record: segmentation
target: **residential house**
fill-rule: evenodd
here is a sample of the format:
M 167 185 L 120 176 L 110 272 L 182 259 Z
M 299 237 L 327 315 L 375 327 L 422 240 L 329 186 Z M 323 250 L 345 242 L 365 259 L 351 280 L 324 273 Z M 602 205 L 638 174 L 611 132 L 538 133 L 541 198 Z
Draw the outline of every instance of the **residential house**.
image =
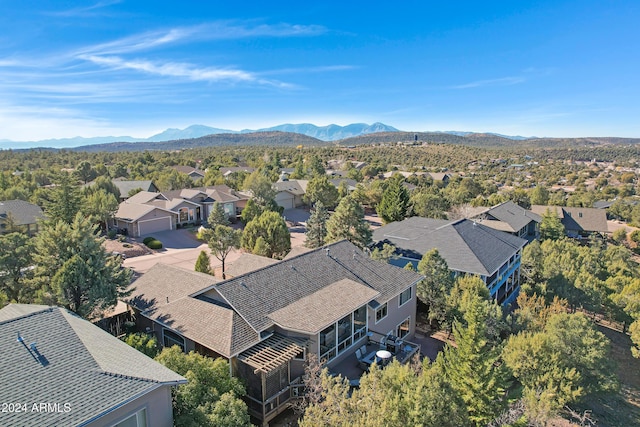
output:
M 5 201 L 0 201 L 0 235 L 9 232 L 8 226 L 10 222 L 19 230 L 31 236 L 38 231 L 38 221 L 45 218 L 43 211 L 40 207 L 22 200 L 9 200 Z
M 185 189 L 158 193 L 143 191 L 136 194 L 127 200 L 121 203 L 113 221 L 114 226 L 127 230 L 130 235 L 137 236 L 174 229 L 184 225 L 200 223 L 206 221 L 215 202 L 220 203 L 231 221 L 235 221 L 239 209 L 237 205 L 240 201 L 246 201 L 246 197 L 236 192 L 225 185 Z
M 542 219 L 540 215 L 523 208 L 512 201 L 508 201 L 495 206 L 476 216 L 473 219 L 488 227 L 498 230 L 503 231 L 521 238 L 531 241 L 539 237 L 539 225 Z
M 492 298 L 503 304 L 509 304 L 514 302 L 518 294 L 520 286 L 520 269 L 522 249 L 527 241 L 513 235 L 486 226 L 474 221 L 466 219 L 451 221 L 416 217 L 412 217 L 402 221 L 390 223 L 373 231 L 373 241 L 377 244 L 389 243 L 396 247 L 399 257 L 389 262 L 403 268 L 409 261 L 416 267 L 423 255 L 433 249 L 437 249 L 439 253 L 445 260 L 449 268 L 455 276 L 467 274 L 479 276 L 486 284 Z
M 374 260 L 348 241 L 341 241 L 219 282 L 215 277 L 158 263 L 131 285 L 132 294 L 126 302 L 133 308 L 138 327 L 156 334 L 164 345 L 177 345 L 186 351 L 195 350 L 203 354 L 230 359 L 232 375 L 241 377 L 247 386 L 247 402 L 251 414 L 264 424 L 287 408 L 298 393 L 308 353 L 316 354 L 329 368 L 354 355 L 357 349 L 366 343 L 370 335 L 385 336 L 390 333 L 408 341 L 415 332 L 416 303 L 415 288 L 422 275 Z M 415 346 L 405 350 L 419 351 Z
M 531 211 L 543 217 L 547 212 L 555 213 L 563 225 L 567 236 L 573 238 L 581 240 L 588 240 L 591 236 L 602 237 L 608 233 L 608 227 L 606 215 L 606 211 L 603 209 L 577 207 L 551 206 L 539 205 L 531 205 Z
M 218 170 L 224 178 L 225 176 L 225 178 L 234 173 L 241 172 L 249 173 L 249 174 L 254 172 L 256 168 L 248 167 L 244 167 L 241 166 L 237 167 L 222 167 Z
M 280 181 L 273 184 L 276 191 L 275 200 L 277 204 L 285 209 L 291 209 L 300 207 L 304 205 L 303 197 L 305 195 L 308 182 L 307 180 L 289 180 L 285 181 Z
M 39 305 L 11 304 L 0 310 L 0 341 L 3 345 L 0 360 L 0 400 L 5 406 L 0 417 L 2 426 L 110 426 L 150 426 L 169 427 L 173 425 L 171 387 L 186 383 L 186 379 L 146 356 L 103 330 L 63 308 Z
M 181 173 L 183 173 L 187 175 L 194 181 L 204 178 L 205 174 L 205 171 L 189 166 L 172 166 L 173 169 Z
M 112 180 L 113 184 L 119 189 L 120 193 L 120 201 L 123 201 L 129 198 L 129 194 L 134 190 L 140 190 L 150 192 L 159 192 L 159 190 L 155 184 L 150 180 L 126 180 L 121 178 L 117 178 Z

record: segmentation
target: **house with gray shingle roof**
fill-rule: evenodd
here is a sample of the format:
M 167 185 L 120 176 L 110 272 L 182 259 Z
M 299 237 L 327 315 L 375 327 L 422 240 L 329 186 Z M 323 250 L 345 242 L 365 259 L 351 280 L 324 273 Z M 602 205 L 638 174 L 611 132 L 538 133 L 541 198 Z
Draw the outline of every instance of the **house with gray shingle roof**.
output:
M 220 203 L 231 221 L 235 221 L 239 203 L 247 199 L 225 185 L 216 185 L 216 186 L 193 188 L 161 192 L 141 191 L 121 203 L 113 221 L 113 226 L 122 229 L 126 229 L 129 234 L 135 236 L 147 235 L 155 232 L 171 230 L 187 224 L 206 222 L 215 202 Z
M 45 218 L 43 211 L 40 207 L 22 200 L 10 200 L 6 201 L 0 201 L 0 235 L 8 232 L 9 223 L 21 230 L 29 235 L 35 234 L 38 230 L 38 221 Z
M 596 236 L 601 237 L 608 233 L 608 227 L 606 215 L 606 211 L 602 209 L 578 207 L 532 205 L 531 210 L 538 215 L 543 216 L 548 212 L 555 213 L 565 228 L 565 232 L 568 237 L 583 240 L 587 240 L 592 236 Z
M 186 379 L 153 360 L 87 321 L 62 308 L 37 305 L 11 304 L 0 310 L 0 341 L 3 345 L 0 360 L 0 401 L 15 405 L 13 411 L 0 414 L 0 424 L 6 427 L 31 425 L 98 426 L 113 426 L 118 425 L 171 427 L 173 423 L 171 396 L 171 387 L 186 383 Z
M 531 241 L 535 239 L 539 236 L 539 225 L 543 218 L 536 213 L 523 208 L 512 201 L 507 201 L 489 209 L 474 217 L 475 220 L 491 228 L 509 233 L 527 240 Z
M 150 180 L 128 180 L 121 178 L 117 178 L 112 180 L 113 184 L 119 189 L 120 193 L 120 201 L 123 201 L 129 198 L 129 194 L 134 190 L 140 190 L 150 192 L 158 192 L 159 190 L 155 184 Z
M 308 353 L 316 354 L 329 368 L 354 355 L 356 350 L 368 341 L 370 335 L 382 336 L 393 335 L 405 340 L 411 339 L 415 331 L 416 307 L 415 286 L 423 276 L 371 258 L 348 241 L 342 241 L 275 263 L 265 263 L 262 267 L 220 282 L 211 276 L 158 263 L 131 285 L 132 293 L 127 302 L 135 311 L 138 328 L 155 333 L 164 345 L 177 344 L 186 351 L 193 350 L 209 355 L 229 359 L 233 375 L 242 378 L 247 386 L 247 401 L 251 414 L 263 422 L 267 422 L 288 407 L 304 372 L 304 366 Z M 409 349 L 415 353 L 420 348 L 415 346 Z
M 454 275 L 469 274 L 478 276 L 486 283 L 492 298 L 503 304 L 509 304 L 516 300 L 520 286 L 520 266 L 522 249 L 527 241 L 511 234 L 488 227 L 472 220 L 464 219 L 454 221 L 414 217 L 397 222 L 393 222 L 375 230 L 372 237 L 374 242 L 379 245 L 386 243 L 395 245 L 398 258 L 390 260 L 393 265 L 403 266 L 410 262 L 416 267 L 423 255 L 433 249 L 437 249 Z

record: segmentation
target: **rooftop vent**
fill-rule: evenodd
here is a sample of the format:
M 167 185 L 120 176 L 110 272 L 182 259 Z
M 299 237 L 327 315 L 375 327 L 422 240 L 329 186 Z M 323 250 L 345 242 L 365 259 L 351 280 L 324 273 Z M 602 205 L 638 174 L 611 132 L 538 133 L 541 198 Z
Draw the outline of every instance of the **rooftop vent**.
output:
M 24 342 L 24 338 L 21 336 L 19 332 L 17 332 L 17 342 L 23 343 Z

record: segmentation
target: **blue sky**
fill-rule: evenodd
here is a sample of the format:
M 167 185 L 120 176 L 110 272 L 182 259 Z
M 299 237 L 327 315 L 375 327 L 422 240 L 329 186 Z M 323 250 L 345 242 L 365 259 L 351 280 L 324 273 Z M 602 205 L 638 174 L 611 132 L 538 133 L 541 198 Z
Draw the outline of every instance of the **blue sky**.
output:
M 234 130 L 304 122 L 320 125 L 378 121 L 409 131 L 460 130 L 532 136 L 615 136 L 640 137 L 639 1 L 472 1 L 330 2 L 221 2 L 116 0 L 4 2 L 0 4 L 0 139 L 20 141 L 81 136 L 127 135 L 144 138 L 170 127 L 183 128 L 194 123 Z

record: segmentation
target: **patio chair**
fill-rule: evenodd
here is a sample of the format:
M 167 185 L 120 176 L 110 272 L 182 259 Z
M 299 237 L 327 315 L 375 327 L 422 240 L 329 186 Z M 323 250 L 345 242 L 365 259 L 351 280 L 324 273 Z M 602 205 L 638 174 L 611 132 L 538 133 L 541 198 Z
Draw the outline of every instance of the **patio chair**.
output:
M 362 354 L 361 350 L 359 349 L 357 349 L 355 353 L 356 357 L 359 363 L 361 360 L 363 355 Z
M 360 347 L 359 351 L 360 350 L 362 356 L 364 357 L 367 353 L 367 351 L 366 344 L 364 344 Z

